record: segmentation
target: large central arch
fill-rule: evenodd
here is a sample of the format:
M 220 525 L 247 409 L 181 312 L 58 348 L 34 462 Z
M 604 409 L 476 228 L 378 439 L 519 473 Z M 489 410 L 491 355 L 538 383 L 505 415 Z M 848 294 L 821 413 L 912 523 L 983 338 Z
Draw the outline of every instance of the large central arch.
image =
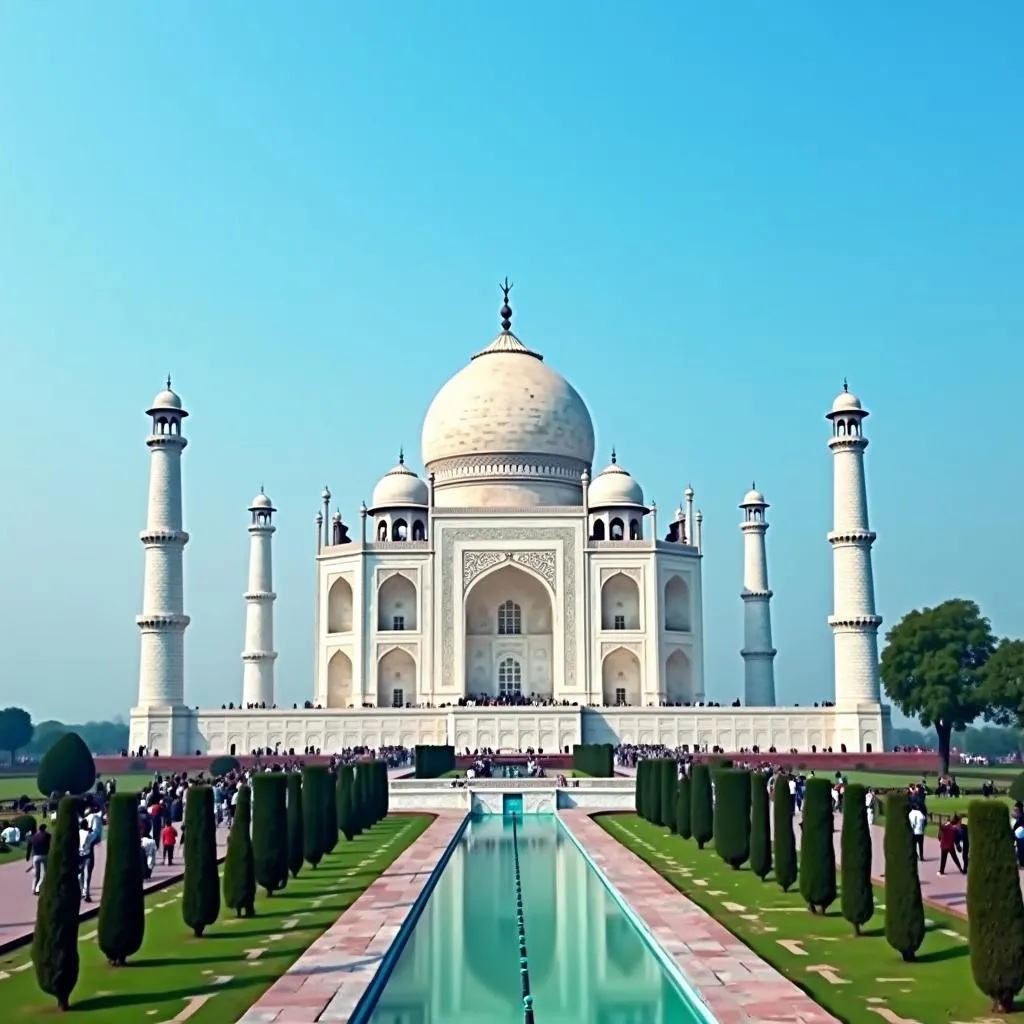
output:
M 549 697 L 553 695 L 553 603 L 548 589 L 538 576 L 518 565 L 506 564 L 477 578 L 466 594 L 463 611 L 465 627 L 465 668 L 464 691 L 467 696 L 481 695 L 492 696 L 516 693 Z

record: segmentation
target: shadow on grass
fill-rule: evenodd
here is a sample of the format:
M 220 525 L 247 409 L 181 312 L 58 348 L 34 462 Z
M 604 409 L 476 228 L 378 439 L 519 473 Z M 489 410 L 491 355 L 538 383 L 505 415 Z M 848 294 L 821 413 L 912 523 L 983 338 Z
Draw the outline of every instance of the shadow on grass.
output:
M 217 985 L 200 983 L 185 989 L 170 990 L 154 993 L 149 991 L 141 992 L 127 992 L 99 995 L 74 1001 L 70 1007 L 71 1011 L 84 1012 L 100 1010 L 112 1010 L 141 1005 L 151 1006 L 155 1002 L 187 1000 L 196 996 L 211 995 L 221 992 L 248 988 L 261 983 L 261 979 L 253 974 L 248 974 Z
M 916 957 L 916 963 L 935 963 L 959 959 L 970 954 L 969 946 L 964 943 L 925 953 Z
M 149 957 L 128 961 L 127 969 L 156 969 L 165 967 L 211 965 L 230 962 L 235 964 L 243 962 L 243 958 L 233 955 L 214 955 L 194 957 L 185 956 L 175 957 Z M 267 948 L 257 962 L 265 963 L 271 960 L 294 955 L 293 951 L 286 949 L 277 950 L 272 948 Z

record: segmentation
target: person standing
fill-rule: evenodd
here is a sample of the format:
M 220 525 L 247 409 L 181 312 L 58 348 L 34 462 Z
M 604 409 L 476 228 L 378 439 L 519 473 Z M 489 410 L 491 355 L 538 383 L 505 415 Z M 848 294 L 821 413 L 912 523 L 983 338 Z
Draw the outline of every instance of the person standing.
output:
M 958 836 L 959 846 L 963 862 L 963 870 L 965 874 L 969 866 L 969 858 L 970 846 L 968 822 L 966 816 L 961 819 L 958 830 Z
M 161 833 L 161 843 L 163 851 L 164 864 L 169 866 L 173 865 L 174 854 L 178 836 L 177 831 L 172 823 L 168 822 L 164 827 Z
M 955 815 L 952 819 L 942 824 L 939 831 L 940 855 L 939 875 L 944 875 L 947 860 L 952 859 L 954 865 L 964 874 L 965 870 L 958 857 L 956 849 L 959 832 L 959 818 Z
M 913 806 L 909 813 L 909 819 L 915 846 L 918 856 L 919 861 L 924 861 L 924 847 L 925 831 L 927 823 L 927 815 L 917 806 Z
M 38 895 L 43 876 L 45 872 L 45 867 L 51 843 L 51 836 L 44 821 L 40 824 L 30 838 L 28 846 L 31 856 L 31 868 L 34 872 L 33 895 Z

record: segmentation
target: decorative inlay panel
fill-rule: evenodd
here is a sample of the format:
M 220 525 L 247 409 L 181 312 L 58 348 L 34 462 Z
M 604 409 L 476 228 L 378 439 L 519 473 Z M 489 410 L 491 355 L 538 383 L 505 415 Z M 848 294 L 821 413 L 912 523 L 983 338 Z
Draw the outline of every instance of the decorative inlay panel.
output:
M 561 595 L 564 630 L 564 683 L 570 689 L 576 682 L 577 622 L 576 618 L 577 578 L 576 531 L 570 528 L 510 527 L 449 528 L 441 531 L 442 623 L 452 623 L 442 627 L 442 679 L 447 682 L 453 679 L 455 660 L 455 616 L 464 616 L 463 599 L 467 586 L 481 573 L 504 561 L 521 564 L 542 575 L 558 594 L 556 550 L 485 551 L 463 552 L 461 589 L 457 587 L 454 544 L 461 542 L 515 542 L 560 543 L 563 552 L 564 584 Z

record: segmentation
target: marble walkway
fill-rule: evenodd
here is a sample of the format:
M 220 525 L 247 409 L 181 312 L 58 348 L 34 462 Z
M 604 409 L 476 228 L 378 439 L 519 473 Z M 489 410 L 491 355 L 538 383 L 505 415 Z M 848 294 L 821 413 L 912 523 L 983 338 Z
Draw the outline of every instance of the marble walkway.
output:
M 442 811 L 413 845 L 409 847 L 240 1019 L 237 1024 L 313 1024 L 317 1022 L 347 1022 L 370 983 L 401 926 L 465 818 L 464 812 Z

